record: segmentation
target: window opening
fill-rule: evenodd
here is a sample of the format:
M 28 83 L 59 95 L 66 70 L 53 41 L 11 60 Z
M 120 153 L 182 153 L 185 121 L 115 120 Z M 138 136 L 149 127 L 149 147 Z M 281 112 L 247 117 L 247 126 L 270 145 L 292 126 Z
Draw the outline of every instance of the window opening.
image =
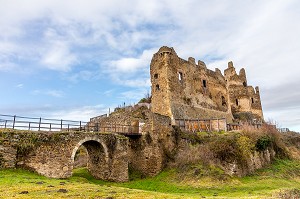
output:
M 157 83 L 156 88 L 156 90 L 159 91 L 160 89 L 160 87 Z
M 154 78 L 157 79 L 158 78 L 158 74 L 156 74 L 158 73 L 154 74 Z
M 203 87 L 206 88 L 207 87 L 207 83 L 206 80 L 203 80 Z
M 221 97 L 222 101 L 222 106 L 226 106 L 226 101 L 224 96 Z
M 247 87 L 247 83 L 245 82 L 243 82 L 243 86 L 246 87 Z
M 254 99 L 252 98 L 251 97 L 252 103 L 254 103 Z
M 238 107 L 239 104 L 238 99 L 236 99 L 236 104 Z
M 182 81 L 183 77 L 183 76 L 182 72 L 178 72 L 178 77 L 179 81 Z

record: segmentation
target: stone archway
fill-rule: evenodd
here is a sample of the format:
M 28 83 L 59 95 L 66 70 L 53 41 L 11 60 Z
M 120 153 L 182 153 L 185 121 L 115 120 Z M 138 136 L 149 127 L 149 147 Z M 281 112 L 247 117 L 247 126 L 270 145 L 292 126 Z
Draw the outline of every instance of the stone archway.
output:
M 88 159 L 87 167 L 91 175 L 98 179 L 106 179 L 109 175 L 109 164 L 108 166 L 109 161 L 109 157 L 108 153 L 107 146 L 98 139 L 88 137 L 80 141 L 75 147 L 72 152 L 71 158 L 72 168 L 74 164 L 75 155 L 80 146 L 84 146 L 85 147 L 87 151 Z

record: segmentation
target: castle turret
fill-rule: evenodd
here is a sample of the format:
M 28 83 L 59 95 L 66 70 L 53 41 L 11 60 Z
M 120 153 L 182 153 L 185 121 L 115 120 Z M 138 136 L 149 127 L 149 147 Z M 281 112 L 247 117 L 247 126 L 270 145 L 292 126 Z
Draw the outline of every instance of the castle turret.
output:
M 151 62 L 150 68 L 151 82 L 152 85 L 151 89 L 152 97 L 151 102 L 152 100 L 152 107 L 151 105 L 152 112 L 161 114 L 162 115 L 166 115 L 172 117 L 170 99 L 169 92 L 170 88 L 169 83 L 169 69 L 172 56 L 177 56 L 175 50 L 166 46 L 164 46 L 160 48 L 158 52 L 154 54 L 152 59 Z

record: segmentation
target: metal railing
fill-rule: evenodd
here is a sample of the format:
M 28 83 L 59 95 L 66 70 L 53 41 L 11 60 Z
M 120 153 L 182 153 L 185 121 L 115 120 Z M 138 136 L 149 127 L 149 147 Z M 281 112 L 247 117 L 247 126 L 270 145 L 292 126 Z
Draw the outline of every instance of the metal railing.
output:
M 89 122 L 69 120 L 55 119 L 50 119 L 39 117 L 40 118 L 34 117 L 28 117 L 12 115 L 8 115 L 0 114 L 0 128 L 16 129 L 20 130 L 43 131 L 74 131 L 97 132 L 109 132 L 122 134 L 129 135 L 137 135 L 141 133 L 141 129 L 142 125 L 137 124 L 135 125 L 121 124 L 110 122 L 101 123 L 93 121 Z

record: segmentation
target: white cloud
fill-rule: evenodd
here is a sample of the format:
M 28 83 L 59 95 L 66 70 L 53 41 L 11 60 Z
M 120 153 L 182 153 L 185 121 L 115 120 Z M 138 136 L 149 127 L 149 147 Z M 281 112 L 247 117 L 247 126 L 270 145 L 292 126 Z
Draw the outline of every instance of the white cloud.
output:
M 50 113 L 49 117 L 51 117 L 57 119 L 71 120 L 88 122 L 90 118 L 98 116 L 104 114 L 108 113 L 108 109 L 110 109 L 104 105 L 100 104 L 99 105 L 89 106 L 84 106 L 76 108 L 68 108 Z
M 141 69 L 144 69 L 150 65 L 150 61 L 156 49 L 153 49 L 149 50 L 144 50 L 142 54 L 138 57 L 137 58 L 131 57 L 127 57 L 116 60 L 109 62 L 109 68 L 107 68 L 107 71 L 114 73 L 122 73 L 120 74 L 129 73 L 134 73 Z
M 132 101 L 130 102 L 135 103 L 137 102 L 145 96 L 148 91 L 147 89 L 137 89 L 135 90 L 131 90 L 120 93 L 120 97 L 118 98 L 128 101 Z
M 45 53 L 43 53 L 41 61 L 42 66 L 46 66 L 48 68 L 53 70 L 64 71 L 68 71 L 71 69 L 71 65 L 75 63 L 77 59 L 76 58 L 70 51 L 68 46 L 65 43 L 56 41 L 56 42 L 53 43 L 49 49 L 47 49 Z
M 60 98 L 64 96 L 66 94 L 62 91 L 58 90 L 34 90 L 32 93 L 35 95 L 47 95 L 53 97 Z
M 16 85 L 16 88 L 22 89 L 24 86 L 23 84 L 20 84 Z

